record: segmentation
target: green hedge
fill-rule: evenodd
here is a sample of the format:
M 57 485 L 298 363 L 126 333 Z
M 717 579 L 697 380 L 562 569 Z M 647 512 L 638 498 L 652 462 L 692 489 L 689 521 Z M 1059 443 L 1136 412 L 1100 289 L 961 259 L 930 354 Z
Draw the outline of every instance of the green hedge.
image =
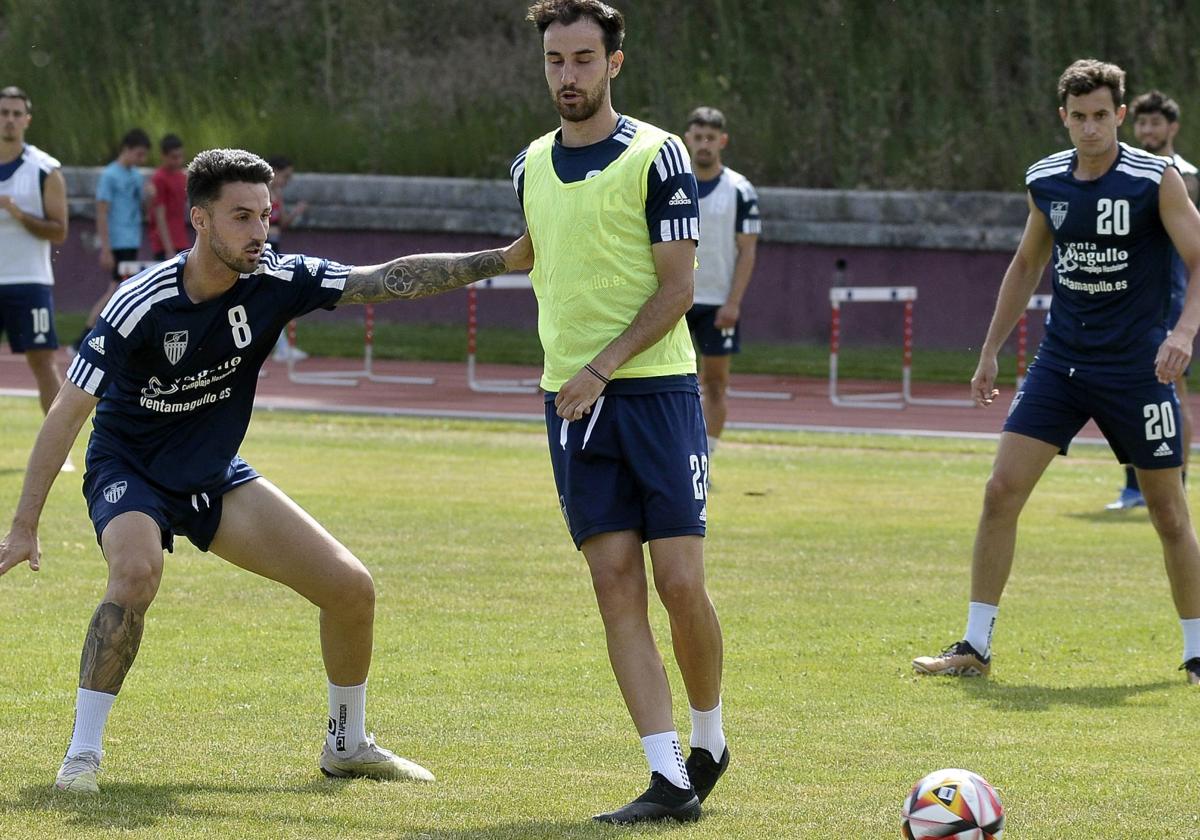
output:
M 703 102 L 724 108 L 732 122 L 727 160 L 760 184 L 852 188 L 949 189 L 1019 189 L 1025 165 L 1067 143 L 1055 112 L 1054 82 L 1068 61 L 1086 54 L 1118 62 L 1129 71 L 1132 94 L 1157 85 L 1180 100 L 1185 112 L 1179 150 L 1200 157 L 1200 82 L 1194 33 L 1200 30 L 1200 4 L 1167 0 L 1051 2 L 901 0 L 627 0 L 626 66 L 614 89 L 618 109 L 678 130 L 690 107 Z M 170 130 L 181 134 L 192 148 L 237 144 L 266 154 L 289 153 L 304 170 L 503 177 L 514 153 L 557 121 L 541 75 L 540 42 L 519 0 L 264 0 L 254 4 L 209 0 L 9 0 L 0 7 L 0 79 L 29 89 L 36 109 L 29 139 L 73 164 L 99 164 L 109 158 L 123 130 L 139 124 L 156 137 Z

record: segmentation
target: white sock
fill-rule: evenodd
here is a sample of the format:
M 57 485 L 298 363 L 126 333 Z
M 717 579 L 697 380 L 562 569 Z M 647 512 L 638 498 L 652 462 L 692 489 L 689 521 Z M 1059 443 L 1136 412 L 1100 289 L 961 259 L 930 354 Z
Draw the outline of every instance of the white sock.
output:
M 998 605 L 994 605 L 971 601 L 969 605 L 967 627 L 964 639 L 978 652 L 985 657 L 990 656 L 990 648 L 993 630 L 998 611 Z
M 103 731 L 117 695 L 78 688 L 73 735 L 67 751 L 67 756 L 75 756 L 86 750 L 101 755 Z
M 1180 622 L 1183 634 L 1184 646 L 1183 661 L 1186 662 L 1195 657 L 1200 657 L 1200 618 L 1192 619 L 1181 619 Z
M 725 749 L 726 741 L 722 725 L 722 705 L 720 700 L 713 709 L 706 711 L 700 711 L 694 708 L 690 708 L 692 727 L 690 738 L 690 746 L 694 748 L 702 748 L 708 751 L 716 761 L 720 761 Z
M 328 686 L 329 708 L 329 718 L 327 734 L 327 745 L 336 752 L 346 754 L 355 752 L 367 739 L 365 727 L 365 705 L 366 683 L 354 686 L 337 686 L 330 682 Z
M 711 456 L 716 450 L 719 443 L 719 438 L 708 434 L 707 441 L 708 451 Z
M 675 786 L 686 789 L 691 787 L 688 777 L 679 739 L 675 730 L 647 736 L 640 739 L 651 771 L 659 773 Z

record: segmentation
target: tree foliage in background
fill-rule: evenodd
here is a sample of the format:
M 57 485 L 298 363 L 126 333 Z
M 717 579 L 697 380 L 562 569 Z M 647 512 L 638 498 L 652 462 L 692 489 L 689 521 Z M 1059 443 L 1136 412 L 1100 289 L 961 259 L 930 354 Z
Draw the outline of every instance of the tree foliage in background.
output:
M 1120 63 L 1129 73 L 1130 94 L 1159 86 L 1183 104 L 1180 152 L 1200 156 L 1200 4 L 1183 0 L 989 0 L 616 0 L 627 16 L 626 63 L 613 94 L 619 110 L 679 131 L 689 109 L 702 102 L 723 108 L 732 122 L 727 160 L 762 185 L 887 189 L 1019 189 L 1028 163 L 1068 144 L 1056 115 L 1055 82 L 1072 59 L 1089 55 Z M 303 170 L 503 178 L 516 151 L 557 122 L 542 76 L 539 40 L 519 0 L 266 0 L 250 4 L 208 0 L 8 0 L 0 5 L 0 84 L 20 84 L 33 95 L 35 120 L 29 138 L 71 164 L 99 164 L 110 157 L 123 131 L 138 124 L 156 137 L 170 130 L 182 134 L 192 150 L 222 144 L 295 157 Z

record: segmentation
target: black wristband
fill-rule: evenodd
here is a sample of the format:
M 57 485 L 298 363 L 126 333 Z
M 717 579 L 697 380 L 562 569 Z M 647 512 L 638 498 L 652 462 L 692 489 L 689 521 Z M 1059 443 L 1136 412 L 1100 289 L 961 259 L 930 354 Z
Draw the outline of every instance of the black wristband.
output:
M 585 369 L 594 376 L 606 384 L 609 384 L 611 380 L 600 373 L 589 363 L 585 364 Z

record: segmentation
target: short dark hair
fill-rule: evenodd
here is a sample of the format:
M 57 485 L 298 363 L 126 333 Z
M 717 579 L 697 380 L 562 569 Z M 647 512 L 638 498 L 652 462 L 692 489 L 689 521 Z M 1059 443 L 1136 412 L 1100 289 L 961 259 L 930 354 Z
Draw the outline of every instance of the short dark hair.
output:
M 151 145 L 151 141 L 148 134 L 140 128 L 132 128 L 123 137 L 121 141 L 121 149 L 134 148 L 144 148 L 149 149 Z
M 238 149 L 212 149 L 199 152 L 187 168 L 187 194 L 190 205 L 207 207 L 218 197 L 224 184 L 237 182 L 260 183 L 269 186 L 274 176 L 271 166 L 259 156 L 247 151 Z
M 1061 105 L 1065 107 L 1068 95 L 1079 96 L 1087 94 L 1101 87 L 1107 87 L 1112 95 L 1114 106 L 1119 108 L 1124 101 L 1125 85 L 1125 71 L 1116 65 L 1093 59 L 1081 59 L 1072 63 L 1061 75 L 1058 84 L 1058 93 Z
M 690 128 L 694 125 L 712 128 L 725 132 L 726 121 L 724 114 L 716 108 L 708 106 L 699 106 L 690 113 L 685 127 Z
M 584 17 L 590 17 L 602 28 L 606 56 L 621 49 L 625 32 L 623 15 L 616 9 L 600 0 L 539 0 L 529 7 L 526 18 L 535 24 L 539 32 L 543 35 L 549 26 L 555 22 L 569 26 Z
M 1130 109 L 1135 119 L 1143 114 L 1160 114 L 1170 123 L 1177 123 L 1180 118 L 1180 108 L 1176 101 L 1157 90 L 1151 90 L 1136 97 L 1130 105 Z
M 31 100 L 28 94 L 22 89 L 16 86 L 7 86 L 0 89 L 0 98 L 18 98 L 24 100 L 27 113 L 31 112 L 32 108 Z
M 160 141 L 160 153 L 165 155 L 183 147 L 184 143 L 180 137 L 174 134 L 166 134 Z

